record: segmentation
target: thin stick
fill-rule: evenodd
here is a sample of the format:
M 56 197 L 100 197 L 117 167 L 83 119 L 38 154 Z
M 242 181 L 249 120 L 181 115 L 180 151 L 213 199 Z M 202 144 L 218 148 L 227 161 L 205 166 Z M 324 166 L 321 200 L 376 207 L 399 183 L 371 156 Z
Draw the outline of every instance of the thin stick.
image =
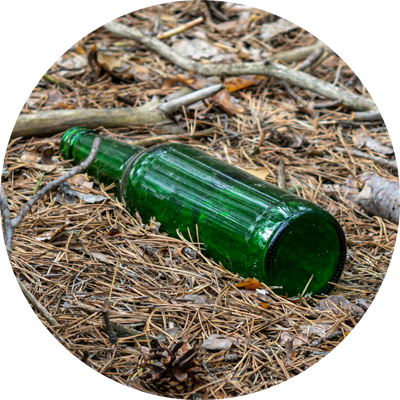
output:
M 187 106 L 195 103 L 198 101 L 203 100 L 210 97 L 214 95 L 225 88 L 225 85 L 221 84 L 218 84 L 202 89 L 196 91 L 173 100 L 167 102 L 158 107 L 161 110 L 169 114 L 170 114 L 179 110 L 184 106 Z
M 19 213 L 15 218 L 11 220 L 6 194 L 1 185 L 0 190 L 0 200 L 4 224 L 4 236 L 6 248 L 10 254 L 12 250 L 12 242 L 14 234 L 16 228 L 38 200 L 44 197 L 47 193 L 56 188 L 64 182 L 77 174 L 81 173 L 93 162 L 97 155 L 101 143 L 101 139 L 98 137 L 94 139 L 91 151 L 87 158 L 77 166 L 70 169 L 67 173 L 51 182 L 39 191 L 32 197 L 28 201 L 21 209 Z
M 283 188 L 281 189 L 287 190 L 286 175 L 285 169 L 285 165 L 283 161 L 283 159 L 280 159 L 278 166 L 278 187 Z
M 324 51 L 323 47 L 321 46 L 315 49 L 303 62 L 296 67 L 297 70 L 302 71 L 306 69 L 312 65 L 322 54 Z
M 187 23 L 167 31 L 159 34 L 157 35 L 157 39 L 162 40 L 160 39 L 165 39 L 182 32 L 195 26 L 203 22 L 205 18 L 201 17 L 200 17 Z

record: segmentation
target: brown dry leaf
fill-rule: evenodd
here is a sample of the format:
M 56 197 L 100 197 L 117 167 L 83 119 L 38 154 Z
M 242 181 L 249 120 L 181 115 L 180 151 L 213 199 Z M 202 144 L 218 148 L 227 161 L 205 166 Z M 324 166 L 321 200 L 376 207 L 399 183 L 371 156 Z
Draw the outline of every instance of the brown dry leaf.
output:
M 90 254 L 98 261 L 109 264 L 114 264 L 115 262 L 115 258 L 111 256 L 98 252 L 91 251 Z
M 268 176 L 269 172 L 270 171 L 266 168 L 262 167 L 258 168 L 243 168 L 243 170 L 244 170 L 252 175 L 253 175 L 263 180 Z
M 257 289 L 263 287 L 263 286 L 257 279 L 251 278 L 246 278 L 245 281 L 239 283 L 234 285 L 237 288 L 243 288 L 246 290 L 252 290 Z
M 221 52 L 217 48 L 205 40 L 198 38 L 192 40 L 184 39 L 174 43 L 171 48 L 176 51 L 182 56 L 191 58 L 195 60 L 199 60 L 203 58 L 209 58 L 217 55 Z
M 242 113 L 245 111 L 244 107 L 240 105 L 239 100 L 230 95 L 230 93 L 225 89 L 216 94 L 216 95 L 211 98 L 216 101 L 223 110 L 229 114 Z
M 79 41 L 76 45 L 74 49 L 78 54 L 86 55 L 86 49 L 82 41 L 83 40 Z
M 294 352 L 293 349 L 293 343 L 294 339 L 290 339 L 292 340 L 287 340 L 285 344 L 286 358 L 286 362 L 289 363 Z
M 32 164 L 32 168 L 45 172 L 49 172 L 48 173 L 55 171 L 57 167 L 57 165 L 48 165 L 38 164 L 34 163 L 36 164 Z
M 41 163 L 44 165 L 53 165 L 54 163 L 52 160 L 54 153 L 53 147 L 48 147 L 43 150 L 41 154 Z
M 227 78 L 224 83 L 228 92 L 231 93 L 239 90 L 245 88 L 252 86 L 259 82 L 260 80 L 264 79 L 264 76 L 260 75 L 254 75 L 250 76 L 242 76 Z
M 96 60 L 100 67 L 104 69 L 109 72 L 113 72 L 116 68 L 121 68 L 122 63 L 121 58 L 116 56 L 107 54 L 102 51 L 97 51 L 96 56 Z
M 40 241 L 52 241 L 61 234 L 65 230 L 67 226 L 71 224 L 71 221 L 68 219 L 66 219 L 64 225 L 63 225 L 56 229 L 50 231 L 44 232 L 44 233 L 40 235 L 35 237 L 34 239 Z
M 272 306 L 269 304 L 262 302 L 260 302 L 261 307 L 267 309 L 267 308 L 271 308 Z
M 219 351 L 229 349 L 234 341 L 230 339 L 223 335 L 215 334 L 211 334 L 201 346 L 203 348 L 207 350 Z
M 40 161 L 40 157 L 38 153 L 36 152 L 25 152 L 21 155 L 20 159 L 22 162 L 27 163 L 36 163 Z
M 299 334 L 295 336 L 291 334 L 286 332 L 282 332 L 280 338 L 279 343 L 282 344 L 286 344 L 287 341 L 292 340 L 293 340 L 293 348 L 298 347 L 302 345 L 304 345 L 308 343 L 308 338 L 303 334 Z
M 111 236 L 115 236 L 122 233 L 123 231 L 122 227 L 119 225 L 114 225 L 116 226 L 112 226 L 107 232 L 108 235 Z
M 163 84 L 161 90 L 164 90 L 176 87 L 178 81 L 176 79 L 170 78 L 171 79 L 166 79 Z
M 190 86 L 194 83 L 195 79 L 189 75 L 183 74 L 177 74 L 175 78 L 177 82 L 181 83 L 185 85 Z
M 129 68 L 128 68 L 122 72 L 122 76 L 127 79 L 131 79 L 140 80 L 146 82 L 152 79 L 153 78 L 153 74 L 151 72 L 146 66 L 142 65 L 133 62 L 129 64 Z M 122 68 L 126 68 L 126 67 L 125 63 Z

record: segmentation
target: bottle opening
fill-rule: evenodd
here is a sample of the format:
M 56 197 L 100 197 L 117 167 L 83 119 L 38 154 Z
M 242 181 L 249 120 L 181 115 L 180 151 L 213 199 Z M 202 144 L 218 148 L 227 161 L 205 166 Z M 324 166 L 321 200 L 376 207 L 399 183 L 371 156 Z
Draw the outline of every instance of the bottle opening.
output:
M 269 286 L 281 286 L 282 289 L 273 290 L 278 294 L 291 297 L 300 294 L 312 293 L 316 294 L 329 293 L 334 286 L 328 282 L 337 282 L 343 270 L 346 257 L 346 242 L 343 230 L 335 219 L 327 213 L 311 212 L 302 214 L 283 224 L 273 238 L 269 246 L 266 259 L 266 266 Z

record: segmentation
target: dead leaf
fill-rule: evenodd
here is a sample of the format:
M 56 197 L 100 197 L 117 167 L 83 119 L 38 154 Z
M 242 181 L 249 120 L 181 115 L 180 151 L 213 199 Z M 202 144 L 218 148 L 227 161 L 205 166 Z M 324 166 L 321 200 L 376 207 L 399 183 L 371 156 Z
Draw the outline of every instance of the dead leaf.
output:
M 36 152 L 25 152 L 20 156 L 20 160 L 25 163 L 37 163 L 40 161 L 40 157 L 38 153 Z
M 68 219 L 66 219 L 64 225 L 60 226 L 59 228 L 48 231 L 40 235 L 35 237 L 35 240 L 42 241 L 47 241 L 51 242 L 52 241 L 56 238 L 62 233 L 63 233 L 67 226 L 71 224 L 71 221 Z
M 51 104 L 58 103 L 64 100 L 63 96 L 59 93 L 58 89 L 52 89 L 48 94 L 48 98 L 46 104 Z
M 267 168 L 261 167 L 259 168 L 243 168 L 243 170 L 244 170 L 252 175 L 257 177 L 263 180 L 269 175 L 269 171 Z
M 174 43 L 171 48 L 178 52 L 181 56 L 186 57 L 192 58 L 194 60 L 199 60 L 202 58 L 209 58 L 217 55 L 221 52 L 217 48 L 205 40 L 198 38 L 192 40 L 184 39 Z
M 119 225 L 114 225 L 116 226 L 112 226 L 107 232 L 108 235 L 111 236 L 115 236 L 123 232 L 122 227 Z
M 302 334 L 306 336 L 307 337 L 313 335 L 315 335 L 321 337 L 325 337 L 327 333 L 332 326 L 332 324 L 327 324 L 319 323 L 317 322 L 318 325 L 311 324 L 307 325 L 303 325 L 301 326 Z
M 56 199 L 59 203 L 63 204 L 67 203 L 71 204 L 75 202 L 75 196 L 81 199 L 87 203 L 92 204 L 103 201 L 107 199 L 105 196 L 89 194 L 85 194 L 71 189 L 69 182 L 65 182 L 60 185 L 57 192 Z
M 68 78 L 72 78 L 81 74 L 85 72 L 85 68 L 88 66 L 87 62 L 86 57 L 80 54 L 67 53 L 56 62 L 56 65 L 64 69 L 56 73 L 57 76 Z
M 260 35 L 263 40 L 266 41 L 277 35 L 281 33 L 287 32 L 298 28 L 298 26 L 282 18 L 281 18 L 276 21 L 272 23 L 264 24 L 262 25 L 261 29 L 261 33 Z
M 331 310 L 333 311 L 335 315 L 343 314 L 345 310 L 348 310 L 350 303 L 349 301 L 341 296 L 335 295 L 330 295 L 332 296 L 328 296 L 326 299 L 322 299 L 319 301 L 319 305 L 317 308 L 322 311 L 327 311 Z
M 263 287 L 263 285 L 256 279 L 250 278 L 248 278 L 244 281 L 234 285 L 237 288 L 243 288 L 246 290 L 252 290 L 257 289 Z
M 285 344 L 286 357 L 286 361 L 288 364 L 291 360 L 292 355 L 293 351 L 293 343 L 294 339 L 289 339 L 291 340 L 287 340 Z
M 86 49 L 82 41 L 82 40 L 80 41 L 75 45 L 74 50 L 79 54 L 86 55 Z
M 49 173 L 54 171 L 57 167 L 57 165 L 50 165 L 36 164 L 32 164 L 32 166 L 34 169 Z
M 233 340 L 230 339 L 223 335 L 213 334 L 211 334 L 201 346 L 203 348 L 207 350 L 218 351 L 225 350 L 231 347 Z
M 251 76 L 243 76 L 233 77 L 225 79 L 224 83 L 228 92 L 231 93 L 254 85 L 266 77 L 259 75 L 253 75 Z
M 187 294 L 181 299 L 179 300 L 182 300 L 190 302 L 197 304 L 209 304 L 213 301 L 211 299 L 204 296 L 193 294 Z
M 280 338 L 279 343 L 287 345 L 286 344 L 287 341 L 292 340 L 293 342 L 293 348 L 298 347 L 304 345 L 308 343 L 308 339 L 305 335 L 301 334 L 298 334 L 295 336 L 287 332 L 282 332 Z
M 177 80 L 172 78 L 170 79 L 166 79 L 163 83 L 161 90 L 164 90 L 176 87 L 177 85 Z
M 231 97 L 230 93 L 225 89 L 216 94 L 216 95 L 211 98 L 215 101 L 216 101 L 221 108 L 230 115 L 238 113 L 242 113 L 245 111 L 244 107 L 240 105 L 239 100 L 232 96 Z
M 174 327 L 175 328 L 169 328 L 165 330 L 166 333 L 172 337 L 179 340 L 182 336 L 182 330 Z M 168 336 L 163 333 L 161 333 L 157 335 L 157 340 L 162 343 L 167 343 L 168 341 Z
M 152 79 L 154 76 L 151 72 L 145 65 L 141 65 L 133 62 L 131 62 L 128 67 L 123 71 L 121 71 L 122 76 L 127 79 L 133 79 L 142 81 L 146 82 Z M 126 65 L 123 65 L 122 69 L 124 69 Z M 116 72 L 121 72 L 117 70 Z
M 48 147 L 44 149 L 41 154 L 41 163 L 44 165 L 51 165 L 55 163 L 52 160 L 54 153 L 53 147 Z
M 359 148 L 367 147 L 376 152 L 383 155 L 393 155 L 395 150 L 391 147 L 382 144 L 377 140 L 373 138 L 370 137 L 367 133 L 360 130 L 353 135 L 353 143 Z
M 100 252 L 91 251 L 90 254 L 98 261 L 109 264 L 115 264 L 115 258 L 109 255 L 104 254 Z
M 96 56 L 96 60 L 100 67 L 107 71 L 108 72 L 112 72 L 116 69 L 121 67 L 122 63 L 121 58 L 113 55 L 107 54 L 102 51 L 97 51 Z

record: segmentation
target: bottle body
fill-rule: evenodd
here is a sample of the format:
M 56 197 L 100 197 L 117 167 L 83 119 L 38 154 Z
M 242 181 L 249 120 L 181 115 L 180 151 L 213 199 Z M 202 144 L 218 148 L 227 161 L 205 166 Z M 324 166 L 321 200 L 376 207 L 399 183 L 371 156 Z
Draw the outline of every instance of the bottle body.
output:
M 123 201 L 130 213 L 139 212 L 143 219 L 155 216 L 167 233 L 176 237 L 178 229 L 185 237 L 202 242 L 207 254 L 226 268 L 245 277 L 254 277 L 270 286 L 281 286 L 280 294 L 293 296 L 303 292 L 307 285 L 307 292 L 326 293 L 332 288 L 329 282 L 337 281 L 343 269 L 346 252 L 344 233 L 334 217 L 316 205 L 259 179 L 243 171 L 190 146 L 178 143 L 161 144 L 146 150 L 112 140 L 113 167 L 110 163 L 110 155 L 104 156 L 111 144 L 107 142 L 101 145 L 98 158 L 104 157 L 102 162 L 95 161 L 89 168 L 87 172 L 100 182 L 109 183 L 113 174 L 117 194 Z M 90 151 L 95 133 L 85 132 L 71 145 L 65 145 L 69 131 L 64 136 L 60 148 L 68 148 L 69 154 L 63 155 L 77 163 L 83 160 Z M 77 133 L 71 132 L 69 138 L 70 143 Z

